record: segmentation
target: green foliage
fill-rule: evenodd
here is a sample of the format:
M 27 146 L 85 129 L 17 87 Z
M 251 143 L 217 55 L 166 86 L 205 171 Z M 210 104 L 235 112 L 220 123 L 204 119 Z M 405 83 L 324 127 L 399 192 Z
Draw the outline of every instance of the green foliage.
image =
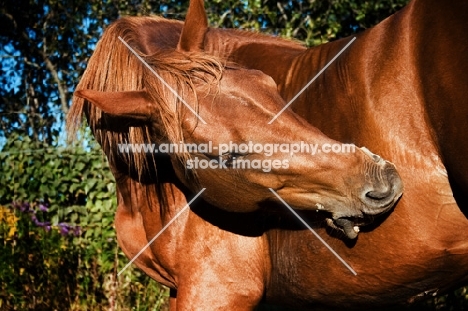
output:
M 151 306 L 164 305 L 168 292 L 137 270 L 129 268 L 117 279 L 117 273 L 128 261 L 117 245 L 113 221 L 115 213 L 115 184 L 109 168 L 98 146 L 86 147 L 77 145 L 72 147 L 58 148 L 23 137 L 12 135 L 0 154 L 0 260 L 0 308 L 9 307 L 19 310 L 33 309 L 64 310 L 102 309 L 107 306 L 113 310 L 127 310 L 136 305 L 138 310 L 146 310 Z
M 363 1 L 336 0 L 332 1 L 302 1 L 232 0 L 225 1 L 217 0 L 205 4 L 210 22 L 215 27 L 240 28 L 247 29 L 260 30 L 264 33 L 271 33 L 286 37 L 302 40 L 309 46 L 324 43 L 339 38 L 351 35 L 363 29 L 371 27 L 397 11 L 407 4 L 408 0 L 385 0 Z

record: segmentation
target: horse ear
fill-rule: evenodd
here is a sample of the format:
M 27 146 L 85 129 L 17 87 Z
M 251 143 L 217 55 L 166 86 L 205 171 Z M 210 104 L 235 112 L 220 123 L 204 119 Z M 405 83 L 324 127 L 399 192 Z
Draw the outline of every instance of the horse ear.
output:
M 208 29 L 208 22 L 203 0 L 190 0 L 190 3 L 184 26 L 182 32 L 177 48 L 178 50 L 185 51 L 202 51 L 204 46 L 204 41 L 205 35 Z
M 151 109 L 152 105 L 148 95 L 146 91 L 134 91 L 112 92 L 103 92 L 91 90 L 78 90 L 74 92 L 75 96 L 83 98 L 89 101 L 98 107 L 103 111 L 108 114 L 116 116 L 129 118 L 137 120 L 146 121 L 150 120 L 154 111 Z

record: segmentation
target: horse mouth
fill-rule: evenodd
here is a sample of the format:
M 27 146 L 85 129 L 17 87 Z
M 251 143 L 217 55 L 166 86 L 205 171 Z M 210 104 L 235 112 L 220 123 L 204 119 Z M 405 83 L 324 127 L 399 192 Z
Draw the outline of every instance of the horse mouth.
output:
M 327 223 L 328 226 L 344 233 L 348 239 L 356 239 L 358 235 L 360 230 L 360 226 L 365 225 L 366 223 L 363 218 L 342 217 L 340 218 L 334 219 L 328 218 L 326 219 Z

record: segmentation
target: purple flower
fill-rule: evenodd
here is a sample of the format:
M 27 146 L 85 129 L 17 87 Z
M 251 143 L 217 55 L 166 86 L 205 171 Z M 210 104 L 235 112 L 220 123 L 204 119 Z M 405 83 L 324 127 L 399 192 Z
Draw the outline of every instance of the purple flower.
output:
M 75 226 L 73 229 L 73 234 L 76 236 L 80 236 L 81 234 L 81 227 L 79 226 Z
M 22 212 L 31 212 L 30 204 L 26 202 L 25 201 L 22 205 L 21 203 L 20 210 Z
M 70 226 L 68 224 L 64 223 L 59 223 L 58 225 L 60 233 L 63 236 L 67 236 L 70 230 Z
M 71 234 L 75 236 L 80 236 L 81 234 L 81 228 L 80 226 L 76 226 L 65 223 L 59 223 L 58 225 L 60 234 L 63 236 L 67 236 L 67 235 Z
M 37 215 L 41 216 L 44 214 L 40 213 L 39 214 L 36 212 L 48 212 L 48 205 L 45 203 L 39 203 L 38 205 L 34 205 L 34 209 L 28 202 L 12 202 L 12 206 L 16 209 L 23 213 L 27 213 L 30 214 L 31 221 L 38 227 L 42 228 L 48 232 L 52 229 L 51 222 L 49 221 L 40 221 Z M 76 226 L 65 223 L 59 223 L 58 226 L 59 231 L 62 236 L 67 236 L 72 233 L 75 236 L 80 236 L 83 229 L 79 226 Z
M 12 204 L 14 208 L 20 210 L 20 212 L 29 212 L 31 211 L 30 206 L 30 204 L 26 202 L 18 203 L 20 202 L 13 202 Z
M 38 207 L 40 211 L 44 212 L 48 212 L 48 208 L 46 204 L 42 204 L 41 202 Z
M 47 230 L 45 231 L 49 231 L 51 223 L 47 221 L 43 222 L 39 221 L 35 213 L 31 214 L 31 219 L 36 226 L 41 227 Z

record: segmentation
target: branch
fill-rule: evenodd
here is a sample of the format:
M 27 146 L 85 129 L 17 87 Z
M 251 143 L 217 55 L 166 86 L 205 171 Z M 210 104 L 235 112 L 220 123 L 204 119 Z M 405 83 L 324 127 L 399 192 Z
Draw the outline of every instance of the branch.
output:
M 61 83 L 61 81 L 58 76 L 58 73 L 54 65 L 49 58 L 45 52 L 44 53 L 45 48 L 42 50 L 36 48 L 38 53 L 41 55 L 45 63 L 46 67 L 50 72 L 54 81 L 58 84 L 57 85 L 59 96 L 61 103 L 61 107 L 65 115 L 68 113 L 67 97 L 67 93 L 63 87 Z M 34 46 L 33 42 L 25 32 L 23 32 L 22 35 L 26 40 L 30 42 L 32 46 Z
M 46 68 L 50 71 L 54 80 L 56 81 L 60 98 L 62 109 L 65 115 L 68 113 L 67 96 L 65 89 L 62 87 L 61 80 L 59 79 L 57 71 L 55 67 L 47 55 L 47 44 L 45 35 L 44 34 L 43 41 L 43 49 L 41 53 L 46 64 Z M 48 20 L 55 14 L 52 10 L 46 17 L 43 26 L 44 32 L 45 34 L 45 28 L 46 30 L 48 24 Z
M 32 85 L 25 82 L 27 86 L 27 92 L 26 90 L 27 96 L 27 104 L 30 108 L 33 115 L 32 116 L 28 116 L 27 119 L 29 121 L 31 129 L 33 133 L 33 137 L 37 142 L 39 138 L 34 122 L 34 118 L 39 104 L 33 87 Z M 32 99 L 32 103 L 31 104 L 30 99 Z
M 44 59 L 46 66 L 46 68 L 50 71 L 53 78 L 57 84 L 62 109 L 65 115 L 68 113 L 67 97 L 67 93 L 63 87 L 61 83 L 61 81 L 58 76 L 57 69 L 56 71 L 55 67 L 45 53 L 41 52 L 40 52 L 42 55 Z

